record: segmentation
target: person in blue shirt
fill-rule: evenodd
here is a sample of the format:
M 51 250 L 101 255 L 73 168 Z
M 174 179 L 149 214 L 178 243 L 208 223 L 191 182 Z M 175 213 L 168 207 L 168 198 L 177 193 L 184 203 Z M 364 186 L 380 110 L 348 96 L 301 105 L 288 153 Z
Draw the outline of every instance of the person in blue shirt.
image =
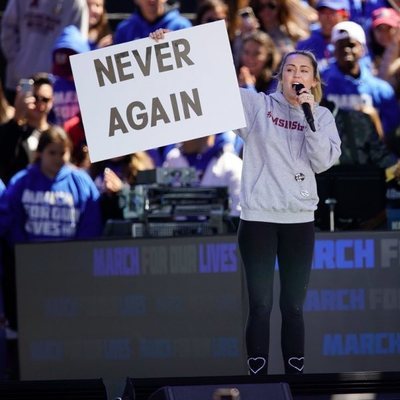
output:
M 359 25 L 351 21 L 343 21 L 334 26 L 332 33 L 332 42 L 335 46 L 335 56 L 336 62 L 332 63 L 322 74 L 322 79 L 325 84 L 324 95 L 327 100 L 332 101 L 341 109 L 364 111 L 373 117 L 376 122 L 378 133 L 383 138 L 387 139 L 400 123 L 400 109 L 396 99 L 394 90 L 388 82 L 374 76 L 369 66 L 361 60 L 366 50 L 366 37 L 363 28 Z
M 76 240 L 100 237 L 102 229 L 98 190 L 89 176 L 85 171 L 69 164 L 71 146 L 67 135 L 61 127 L 53 125 L 41 134 L 37 148 L 37 160 L 26 168 L 14 175 L 0 199 L 0 236 L 4 244 L 2 258 L 4 269 L 4 303 L 5 315 L 11 331 L 18 331 L 16 299 L 15 255 L 15 244 L 26 242 Z
M 296 49 L 301 50 L 308 50 L 312 51 L 318 61 L 319 67 L 321 69 L 325 68 L 333 58 L 333 51 L 334 47 L 331 43 L 331 33 L 334 26 L 338 23 L 349 19 L 349 4 L 348 0 L 319 0 L 316 5 L 318 13 L 319 26 L 312 30 L 310 36 L 304 40 L 300 40 L 296 45 Z
M 135 0 L 136 11 L 127 19 L 119 23 L 116 27 L 113 40 L 113 44 L 118 44 L 128 42 L 134 40 L 148 37 L 150 33 L 160 28 L 170 31 L 174 31 L 190 27 L 193 25 L 188 19 L 181 15 L 176 5 L 169 5 L 166 0 Z M 163 148 L 148 149 L 147 151 L 156 166 L 161 166 L 163 162 Z
M 16 243 L 27 242 L 67 240 L 91 238 L 100 236 L 102 232 L 101 217 L 99 203 L 99 193 L 93 181 L 85 171 L 69 164 L 71 146 L 67 135 L 62 128 L 54 125 L 40 135 L 37 151 L 37 160 L 31 165 L 14 175 L 0 200 L 0 234 L 5 235 L 11 246 Z
M 379 8 L 384 7 L 390 6 L 387 0 L 350 0 L 350 20 L 357 23 L 363 27 L 365 31 L 368 31 L 371 25 L 372 15 L 373 11 Z
M 150 33 L 160 28 L 167 29 L 173 31 L 193 26 L 187 18 L 182 16 L 176 7 L 168 5 L 166 0 L 155 0 L 151 1 L 147 0 L 136 0 L 137 9 L 129 18 L 119 23 L 115 31 L 113 43 L 116 44 L 122 43 L 142 38 L 148 37 Z
M 55 121 L 57 125 L 63 126 L 65 122 L 79 113 L 79 105 L 74 80 L 70 63 L 70 56 L 76 54 L 87 52 L 91 50 L 88 41 L 74 25 L 68 25 L 62 32 L 55 42 L 53 49 L 53 62 L 52 71 L 55 78 L 53 86 L 54 91 L 53 110 Z

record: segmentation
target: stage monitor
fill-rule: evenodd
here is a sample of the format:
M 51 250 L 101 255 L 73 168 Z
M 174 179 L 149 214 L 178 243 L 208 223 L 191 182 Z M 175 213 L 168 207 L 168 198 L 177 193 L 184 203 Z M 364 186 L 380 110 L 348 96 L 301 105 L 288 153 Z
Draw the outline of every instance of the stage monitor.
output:
M 291 390 L 288 383 L 282 382 L 277 383 L 232 384 L 185 385 L 181 386 L 177 385 L 168 386 L 164 386 L 156 390 L 149 396 L 148 400 L 264 400 L 292 400 Z M 125 400 L 132 400 L 136 399 L 134 383 L 128 377 L 122 399 Z
M 107 394 L 105 386 L 102 379 L 84 379 L 80 380 L 51 380 L 45 381 L 41 380 L 23 381 L 10 381 L 0 382 L 0 399 L 27 400 L 25 399 L 35 400 L 107 400 Z

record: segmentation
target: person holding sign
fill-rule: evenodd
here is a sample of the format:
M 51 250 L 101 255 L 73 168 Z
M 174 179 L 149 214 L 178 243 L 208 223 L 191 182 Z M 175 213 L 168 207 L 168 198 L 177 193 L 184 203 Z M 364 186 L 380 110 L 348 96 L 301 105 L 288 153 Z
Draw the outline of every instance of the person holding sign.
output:
M 314 244 L 314 213 L 317 208 L 318 198 L 315 174 L 327 170 L 337 162 L 341 153 L 340 147 L 341 143 L 332 113 L 328 109 L 317 105 L 322 96 L 321 80 L 315 56 L 307 51 L 294 51 L 285 55 L 277 74 L 277 90 L 269 95 L 242 88 L 241 93 L 247 127 L 237 130 L 238 135 L 244 140 L 243 164 L 240 199 L 241 212 L 238 233 L 238 243 L 244 265 L 249 298 L 249 313 L 246 330 L 247 364 L 250 375 L 266 375 L 268 370 L 270 322 L 273 298 L 273 282 L 276 260 L 279 266 L 280 284 L 280 307 L 282 316 L 281 343 L 285 374 L 301 374 L 304 369 L 304 330 L 303 309 L 311 268 Z M 166 31 L 159 30 L 149 35 L 156 40 L 162 40 Z M 312 124 L 306 121 L 304 110 L 308 112 L 308 118 Z
M 285 374 L 298 374 L 304 371 L 304 334 L 303 307 L 310 275 L 314 244 L 314 214 L 318 201 L 315 174 L 325 171 L 337 162 L 341 153 L 340 140 L 333 116 L 329 110 L 316 104 L 322 97 L 321 81 L 315 57 L 312 53 L 305 51 L 293 51 L 284 57 L 277 75 L 278 83 L 276 92 L 268 96 L 247 90 L 241 91 L 247 126 L 238 132 L 244 142 L 242 187 L 241 194 L 241 218 L 238 231 L 239 247 L 245 267 L 250 309 L 246 332 L 249 374 L 266 374 L 268 368 L 270 317 L 273 295 L 273 280 L 276 259 L 279 265 L 280 285 L 280 306 L 282 318 L 281 343 Z M 303 106 L 308 103 L 308 109 L 315 123 L 315 127 L 305 121 Z
M 316 57 L 309 51 L 293 51 L 284 56 L 277 75 L 277 91 L 269 95 L 257 94 L 250 90 L 240 89 L 246 118 L 247 127 L 239 130 L 238 134 L 244 140 L 243 168 L 241 194 L 241 216 L 238 232 L 238 242 L 245 269 L 249 298 L 249 315 L 246 328 L 247 362 L 250 374 L 266 374 L 268 369 L 270 319 L 273 297 L 273 279 L 276 260 L 279 266 L 280 284 L 280 308 L 282 317 L 281 336 L 281 346 L 286 374 L 301 374 L 304 369 L 304 330 L 303 309 L 311 268 L 314 244 L 314 213 L 317 208 L 318 198 L 315 175 L 328 169 L 337 162 L 341 153 L 340 140 L 333 116 L 329 110 L 317 104 L 323 95 Z M 306 122 L 305 113 L 308 109 L 313 123 Z

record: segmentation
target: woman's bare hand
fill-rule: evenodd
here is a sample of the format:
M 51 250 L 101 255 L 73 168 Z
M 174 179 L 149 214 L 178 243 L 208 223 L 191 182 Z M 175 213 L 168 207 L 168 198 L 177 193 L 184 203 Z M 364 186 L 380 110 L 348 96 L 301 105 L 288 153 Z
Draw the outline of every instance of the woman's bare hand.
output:
M 121 180 L 115 173 L 115 172 L 108 168 L 107 167 L 104 171 L 104 188 L 107 194 L 108 193 L 115 193 L 119 192 L 122 188 L 123 184 Z
M 170 32 L 170 30 L 168 29 L 160 28 L 155 31 L 150 33 L 149 36 L 149 37 L 157 42 L 163 39 L 164 39 L 166 33 Z

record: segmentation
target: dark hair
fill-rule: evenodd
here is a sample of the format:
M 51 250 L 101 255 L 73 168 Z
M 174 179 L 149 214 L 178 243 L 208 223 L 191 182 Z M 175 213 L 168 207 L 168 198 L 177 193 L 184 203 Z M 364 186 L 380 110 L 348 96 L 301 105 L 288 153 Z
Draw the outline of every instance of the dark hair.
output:
M 196 17 L 194 23 L 194 25 L 199 25 L 203 23 L 202 21 L 203 17 L 207 12 L 211 10 L 216 10 L 219 6 L 225 9 L 227 15 L 228 13 L 228 5 L 222 0 L 205 0 L 203 1 L 202 1 L 198 9 L 197 10 Z
M 42 132 L 39 138 L 37 149 L 37 153 L 42 153 L 49 144 L 58 143 L 62 144 L 72 152 L 72 143 L 68 135 L 62 127 L 57 125 L 51 125 L 48 129 Z
M 54 83 L 53 75 L 50 74 L 45 72 L 39 72 L 30 77 L 33 81 L 34 86 L 37 87 L 41 86 L 45 84 L 49 85 L 53 87 L 53 81 Z

